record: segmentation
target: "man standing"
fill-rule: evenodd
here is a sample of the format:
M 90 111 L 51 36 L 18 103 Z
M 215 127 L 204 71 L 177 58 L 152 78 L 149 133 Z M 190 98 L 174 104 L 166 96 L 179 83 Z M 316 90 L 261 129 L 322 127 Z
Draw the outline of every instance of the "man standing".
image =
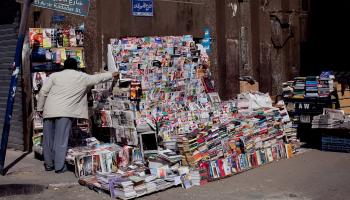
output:
M 72 125 L 72 120 L 77 118 L 88 119 L 88 114 L 87 93 L 89 88 L 97 84 L 111 80 L 113 77 L 118 78 L 119 74 L 118 72 L 110 73 L 104 73 L 93 75 L 89 75 L 85 73 L 77 71 L 77 61 L 72 58 L 68 58 L 64 63 L 64 70 L 60 72 L 52 73 L 48 79 L 42 87 L 39 93 L 37 109 L 39 112 L 43 112 L 44 123 L 43 128 L 43 150 L 45 171 L 50 171 L 55 170 L 56 173 L 62 173 L 66 171 L 65 160 L 69 136 Z

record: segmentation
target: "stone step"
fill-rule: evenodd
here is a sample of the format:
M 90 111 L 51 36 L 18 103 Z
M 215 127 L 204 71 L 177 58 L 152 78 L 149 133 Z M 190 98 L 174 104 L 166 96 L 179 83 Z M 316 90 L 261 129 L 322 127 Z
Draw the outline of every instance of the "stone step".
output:
M 18 37 L 16 33 L 12 32 L 14 33 L 5 33 L 0 35 L 0 40 L 4 40 L 17 39 L 17 37 Z
M 0 66 L 0 74 L 4 74 L 11 75 L 12 74 L 12 70 L 11 70 L 7 68 L 1 68 Z
M 11 24 L 4 24 L 0 25 L 0 29 L 16 28 L 18 28 L 18 23 L 13 23 Z
M 8 148 L 11 149 L 15 150 L 24 151 L 24 148 L 23 144 L 20 145 L 12 143 L 9 142 L 8 144 Z
M 0 45 L 0 51 L 4 51 L 11 50 L 15 51 L 16 49 L 16 43 L 14 44 L 4 46 Z
M 15 54 L 15 50 L 9 50 L 5 51 L 0 51 L 0 58 L 5 57 L 11 57 L 11 61 L 15 60 L 14 59 Z
M 23 140 L 23 134 L 22 132 L 22 137 L 19 138 L 10 133 L 9 138 L 8 144 L 7 147 L 12 149 L 19 150 L 23 150 L 24 141 Z
M 11 120 L 11 127 L 10 127 L 11 129 L 9 130 L 15 134 L 19 136 L 21 136 L 21 134 L 16 134 L 17 133 L 23 133 L 23 128 L 22 121 Z M 2 120 L 1 123 L 0 127 L 1 132 L 0 134 L 2 134 L 3 122 Z
M 9 45 L 10 46 L 18 44 L 17 43 L 17 39 L 9 39 L 11 40 L 6 40 L 0 41 L 0 44 L 1 46 L 5 46 Z
M 21 93 L 20 93 L 16 91 L 15 102 L 18 102 L 16 101 L 21 102 L 22 101 L 21 98 Z M 7 103 L 7 96 L 8 98 L 7 94 L 4 96 L 0 96 L 0 102 L 4 102 Z
M 0 109 L 5 110 L 6 110 L 7 105 L 7 101 L 3 101 L 1 102 L 0 103 Z M 14 104 L 14 108 L 21 108 L 22 106 L 22 102 L 20 101 L 15 101 Z
M 23 122 L 22 115 L 20 116 L 16 115 L 12 115 L 11 124 L 13 121 L 14 125 L 16 123 L 21 123 Z M 4 122 L 4 118 L 5 112 L 3 112 L 0 116 L 0 124 L 1 128 L 0 130 L 2 130 L 2 127 Z
M 15 106 L 14 104 L 13 111 L 13 117 L 21 117 L 22 115 L 22 106 L 17 106 L 17 105 Z M 0 107 L 0 119 L 3 119 L 4 116 L 1 116 L 1 115 L 5 115 L 6 110 L 6 106 L 8 105 L 1 107 Z M 7 103 L 6 101 L 5 105 Z
M 9 55 L 3 55 L 1 56 L 0 54 L 0 63 L 6 63 L 10 62 L 14 60 L 14 57 Z
M 8 95 L 9 89 L 9 81 L 7 81 L 5 85 L 4 83 L 4 85 L 0 86 L 0 93 L 1 91 L 0 100 L 0 104 L 1 106 L 1 102 L 6 101 L 7 101 L 7 93 Z M 18 86 L 16 88 L 16 99 L 17 101 L 17 97 L 20 95 L 22 95 L 22 87 Z M 3 84 L 3 81 L 0 80 L 0 82 L 2 82 L 2 84 Z M 5 93 L 6 95 L 4 95 Z
M 2 35 L 9 34 L 13 34 L 11 33 L 16 34 L 18 33 L 16 32 L 18 32 L 16 27 L 14 26 L 12 27 L 8 27 L 0 28 L 0 34 Z

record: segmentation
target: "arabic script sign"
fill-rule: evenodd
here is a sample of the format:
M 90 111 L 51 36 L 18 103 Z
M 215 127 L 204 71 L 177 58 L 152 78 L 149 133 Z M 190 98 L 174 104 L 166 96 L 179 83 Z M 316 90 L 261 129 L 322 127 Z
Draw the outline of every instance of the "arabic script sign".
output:
M 132 0 L 132 15 L 135 16 L 153 16 L 153 0 Z
M 90 4 L 89 0 L 34 0 L 34 6 L 51 9 L 54 10 L 68 13 L 83 16 L 87 16 L 89 8 L 89 4 Z

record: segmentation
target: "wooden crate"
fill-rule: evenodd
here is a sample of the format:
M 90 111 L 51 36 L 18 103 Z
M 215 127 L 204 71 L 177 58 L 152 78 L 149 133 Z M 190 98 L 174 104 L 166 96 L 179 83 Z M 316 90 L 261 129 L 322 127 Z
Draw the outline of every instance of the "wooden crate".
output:
M 345 114 L 350 114 L 350 107 L 345 107 L 340 109 L 343 110 Z
M 339 102 L 341 108 L 346 107 L 350 107 L 350 99 L 340 99 Z
M 341 91 L 341 84 L 335 81 L 334 83 L 336 87 L 337 91 Z
M 337 82 L 335 82 L 336 90 L 337 88 L 339 98 L 342 96 L 350 97 L 350 88 L 346 88 L 343 96 L 341 93 L 341 84 Z
M 339 99 L 345 99 L 350 98 L 350 91 L 349 90 L 345 90 L 343 95 L 341 91 L 338 91 L 338 95 Z

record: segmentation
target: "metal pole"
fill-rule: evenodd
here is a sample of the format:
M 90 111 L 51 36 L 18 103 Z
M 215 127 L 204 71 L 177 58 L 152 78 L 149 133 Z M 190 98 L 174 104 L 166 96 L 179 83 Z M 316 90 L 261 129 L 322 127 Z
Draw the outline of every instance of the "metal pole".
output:
M 22 12 L 17 43 L 15 57 L 13 65 L 13 70 L 8 94 L 7 105 L 4 121 L 2 136 L 1 140 L 0 157 L 0 171 L 1 175 L 5 175 L 4 164 L 5 164 L 6 152 L 7 147 L 10 128 L 10 124 L 12 116 L 14 100 L 15 98 L 16 88 L 18 77 L 18 73 L 20 72 L 21 66 L 22 53 L 23 45 L 27 27 L 27 22 L 30 10 L 30 5 L 32 0 L 24 0 L 23 8 L 23 12 Z

